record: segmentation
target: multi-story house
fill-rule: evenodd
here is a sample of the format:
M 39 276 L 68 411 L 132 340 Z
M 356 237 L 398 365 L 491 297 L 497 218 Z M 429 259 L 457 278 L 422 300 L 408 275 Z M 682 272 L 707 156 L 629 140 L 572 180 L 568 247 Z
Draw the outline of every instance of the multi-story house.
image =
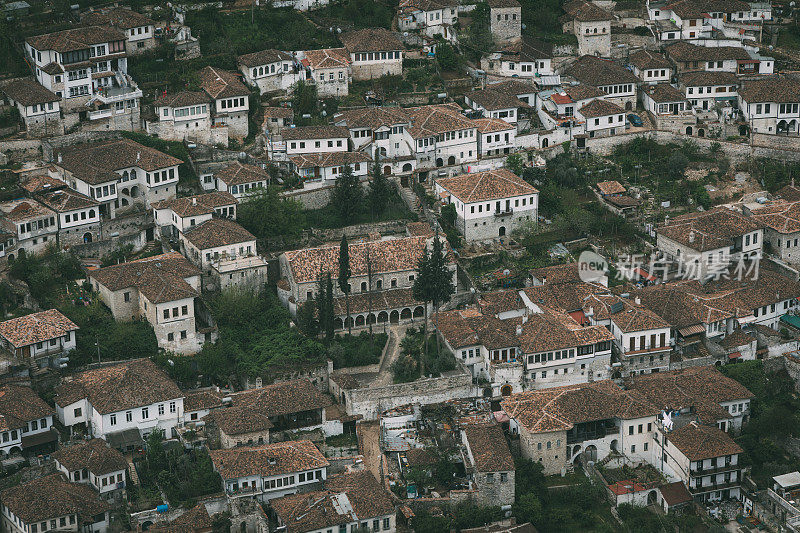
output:
M 792 78 L 781 76 L 775 76 L 756 80 L 743 81 L 738 93 L 738 104 L 744 121 L 754 133 L 781 134 L 796 136 L 800 134 L 800 82 Z
M 522 8 L 520 3 L 516 0 L 488 0 L 490 11 L 490 31 L 495 43 L 504 43 L 521 39 L 522 21 Z
M 513 80 L 489 85 L 483 89 L 470 92 L 465 95 L 465 103 L 475 110 L 483 112 L 484 117 L 500 118 L 512 124 L 518 124 L 520 110 L 527 110 L 532 108 L 532 102 L 536 99 L 537 91 L 533 85 L 528 83 Z
M 351 321 L 356 328 L 372 323 L 384 323 L 411 322 L 424 318 L 425 304 L 414 299 L 412 293 L 412 287 L 417 274 L 417 267 L 426 247 L 431 245 L 432 239 L 423 236 L 350 243 L 349 247 L 352 274 L 350 280 L 350 318 L 346 316 L 344 296 L 337 286 L 339 246 L 326 246 L 289 251 L 280 255 L 281 279 L 278 285 L 278 293 L 282 302 L 295 314 L 299 305 L 313 298 L 318 289 L 318 280 L 328 272 L 332 275 L 335 295 L 336 329 L 344 329 Z M 455 280 L 455 266 L 451 265 L 452 272 Z
M 643 86 L 640 92 L 642 105 L 644 109 L 655 115 L 657 122 L 659 117 L 668 116 L 678 116 L 680 115 L 689 116 L 693 114 L 692 107 L 681 91 L 668 83 L 661 83 Z
M 37 451 L 53 451 L 58 440 L 58 434 L 53 427 L 54 409 L 46 403 L 29 387 L 14 385 L 5 385 L 0 388 L 0 416 L 4 422 L 0 432 L 0 456 L 6 458 L 12 455 Z
M 349 52 L 344 48 L 309 50 L 298 53 L 298 58 L 305 71 L 304 81 L 316 85 L 318 97 L 343 97 L 349 95 L 349 84 L 351 77 L 351 61 Z
M 100 239 L 100 202 L 66 187 L 53 190 L 47 190 L 36 194 L 34 198 L 57 214 L 58 228 L 58 242 L 63 247 L 84 243 L 90 243 Z
M 103 439 L 112 447 L 122 449 L 137 446 L 155 429 L 163 430 L 167 439 L 176 436 L 175 429 L 183 419 L 183 394 L 174 382 L 150 360 L 145 358 L 126 361 L 85 371 L 69 378 L 56 387 L 55 403 L 57 416 L 60 422 L 72 431 L 80 427 L 93 437 Z
M 435 179 L 436 194 L 446 204 L 454 204 L 456 212 L 456 226 L 468 241 L 502 238 L 526 224 L 536 224 L 538 219 L 538 209 L 539 191 L 506 168 Z
M 195 300 L 200 294 L 200 271 L 188 260 L 175 251 L 165 254 L 97 269 L 90 273 L 88 279 L 100 299 L 110 308 L 115 319 L 123 321 L 144 318 L 152 325 L 160 348 L 183 353 L 196 353 L 205 341 L 210 339 L 211 333 L 200 333 L 195 313 Z
M 243 55 L 238 57 L 237 64 L 247 84 L 258 88 L 261 94 L 277 91 L 283 91 L 290 92 L 295 84 L 303 78 L 299 66 L 291 53 L 273 49 L 267 49 L 261 51 Z
M 537 114 L 544 128 L 548 130 L 553 130 L 557 128 L 562 128 L 570 130 L 572 135 L 584 133 L 586 129 L 585 120 L 577 111 L 597 99 L 602 99 L 606 98 L 606 93 L 595 87 L 579 83 L 574 85 L 566 84 L 553 90 L 548 89 L 539 93 L 536 99 Z
M 281 134 L 286 144 L 286 156 L 290 157 L 301 154 L 316 153 L 347 152 L 349 145 L 349 132 L 347 128 L 336 126 L 305 126 L 294 128 L 289 128 L 282 130 Z
M 468 162 L 476 161 L 478 156 L 478 140 L 477 125 L 462 114 L 459 107 L 450 104 L 424 106 L 406 109 L 410 119 L 410 125 L 405 131 L 409 135 L 419 167 L 428 169 L 437 167 L 457 165 Z
M 31 62 L 37 81 L 61 98 L 64 113 L 77 113 L 79 120 L 104 120 L 111 129 L 139 130 L 139 101 L 143 94 L 127 73 L 126 35 L 112 27 L 88 26 L 38 36 L 28 37 L 25 42 L 25 50 Z
M 672 65 L 662 54 L 643 49 L 633 53 L 628 57 L 627 62 L 632 68 L 634 74 L 642 83 L 668 83 L 671 81 L 672 69 Z
M 361 179 L 366 177 L 370 172 L 372 159 L 364 152 L 329 152 L 316 154 L 310 153 L 297 155 L 290 157 L 290 167 L 302 180 L 310 182 L 317 181 L 333 183 L 344 170 L 345 166 L 349 166 L 355 176 Z
M 181 243 L 184 248 L 186 256 L 197 266 L 206 271 L 215 263 L 226 260 L 256 255 L 256 237 L 235 222 L 226 218 L 210 218 L 198 224 L 185 229 L 181 234 Z
M 554 74 L 552 63 L 553 57 L 553 45 L 524 36 L 518 40 L 490 53 L 481 60 L 481 66 L 487 73 L 500 76 L 526 78 L 536 78 L 542 76 L 550 76 Z
M 770 252 L 783 261 L 795 264 L 800 263 L 800 201 L 788 202 L 784 200 L 777 200 L 767 205 L 750 211 L 750 215 L 761 223 L 764 227 L 764 238 Z
M 0 492 L 0 513 L 3 530 L 12 533 L 31 533 L 35 531 L 90 531 L 96 533 L 105 533 L 109 530 L 111 505 L 100 498 L 94 490 L 83 484 L 68 482 L 61 472 L 30 480 Z
M 44 137 L 64 134 L 64 124 L 61 112 L 61 97 L 46 88 L 32 78 L 21 78 L 4 85 L 1 89 L 14 107 L 18 110 L 20 119 L 24 126 L 26 135 L 30 137 Z
M 42 367 L 53 367 L 58 368 L 64 366 L 69 357 L 63 357 L 76 347 L 76 332 L 80 328 L 55 308 L 47 310 L 0 322 L 0 341 L 5 349 L 12 353 L 20 363 L 25 364 L 32 362 Z
M 772 18 L 770 3 L 733 0 L 729 2 L 678 0 L 674 2 L 647 2 L 648 18 L 654 23 L 658 39 L 664 41 L 683 39 L 701 39 L 713 37 L 715 33 L 731 39 L 754 38 L 758 36 L 763 22 Z
M 297 440 L 259 446 L 217 450 L 211 451 L 210 454 L 214 469 L 222 477 L 223 489 L 229 498 L 252 497 L 262 502 L 289 495 L 321 488 L 327 477 L 328 460 L 310 440 Z
M 147 133 L 164 139 L 181 141 L 188 140 L 211 143 L 221 139 L 222 129 L 212 130 L 212 100 L 206 93 L 198 91 L 182 91 L 172 94 L 164 94 L 154 101 L 154 107 L 157 120 L 146 120 L 145 125 Z
M 154 221 L 161 235 L 173 239 L 178 239 L 183 232 L 210 219 L 215 216 L 235 220 L 238 201 L 229 192 L 215 191 L 208 193 L 162 201 L 153 205 Z
M 147 207 L 158 201 L 169 199 L 175 197 L 179 178 L 178 167 L 183 161 L 128 139 L 120 140 L 94 144 L 78 145 L 59 150 L 55 155 L 53 163 L 57 170 L 57 176 L 74 190 L 99 202 L 99 211 L 102 218 L 114 218 L 115 210 L 134 204 L 141 204 Z
M 354 150 L 363 151 L 373 158 L 377 157 L 385 173 L 398 174 L 409 174 L 416 168 L 417 164 L 413 142 L 407 131 L 410 125 L 410 119 L 408 115 L 401 107 L 378 107 L 376 108 L 354 109 L 337 113 L 333 118 L 335 125 L 347 128 Z
M 474 120 L 478 128 L 478 147 L 479 157 L 497 156 L 503 154 L 508 154 L 515 151 L 516 126 L 498 118 L 482 118 Z
M 738 88 L 741 83 L 735 73 L 718 71 L 691 71 L 682 73 L 678 78 L 679 85 L 683 92 L 683 95 L 695 109 L 709 110 L 714 108 L 719 104 L 732 110 L 732 104 L 737 102 L 738 94 Z
M 7 221 L 15 226 L 16 250 L 17 254 L 23 249 L 26 253 L 33 254 L 41 252 L 51 243 L 55 242 L 57 238 L 58 224 L 56 213 L 50 209 L 32 199 L 20 199 L 0 204 L 0 209 Z M 12 259 L 14 255 L 7 251 L 7 258 Z
M 562 6 L 566 14 L 563 18 L 564 22 L 563 28 L 565 32 L 573 33 L 578 41 L 578 55 L 586 55 L 610 57 L 611 53 L 611 23 L 613 16 L 606 10 L 587 0 L 574 0 Z
M 92 12 L 83 17 L 81 23 L 93 26 L 109 26 L 124 33 L 126 37 L 126 50 L 129 55 L 139 54 L 156 47 L 155 28 L 154 21 L 142 14 L 123 7 L 116 7 L 108 10 Z
M 369 470 L 360 470 L 327 478 L 324 484 L 324 490 L 294 494 L 271 500 L 270 505 L 276 515 L 279 527 L 283 527 L 286 533 L 314 533 L 331 530 L 344 531 L 369 530 L 373 532 L 392 533 L 396 532 L 396 508 L 390 492 L 376 480 Z
M 292 109 L 287 107 L 262 107 L 262 111 L 264 118 L 262 125 L 262 132 L 268 137 L 279 133 L 282 129 L 290 127 L 293 123 L 294 118 Z
M 457 32 L 454 26 L 458 19 L 458 2 L 451 0 L 402 0 L 398 7 L 398 30 L 403 31 L 419 31 L 424 35 L 431 38 L 439 36 L 449 41 L 455 41 L 457 37 Z
M 212 127 L 227 127 L 229 137 L 241 140 L 249 134 L 248 117 L 250 92 L 236 73 L 208 66 L 198 72 L 200 86 L 213 101 L 213 120 Z
M 631 71 L 611 60 L 589 55 L 584 55 L 567 68 L 564 73 L 582 83 L 599 89 L 607 95 L 607 99 L 627 109 L 633 109 L 636 105 L 637 86 L 638 80 Z
M 614 351 L 615 359 L 622 364 L 623 375 L 669 371 L 670 355 L 672 348 L 672 340 L 671 325 L 651 310 L 628 300 L 614 297 L 604 306 L 601 298 L 595 296 L 585 305 L 592 306 L 596 300 L 599 304 L 593 307 L 594 317 L 589 317 L 594 323 L 603 315 L 607 316 L 608 327 L 614 337 Z
M 124 501 L 126 497 L 126 473 L 128 466 L 127 460 L 119 451 L 109 446 L 107 442 L 102 439 L 93 439 L 86 441 L 81 441 L 67 445 L 52 454 L 56 468 L 66 476 L 69 481 L 86 484 L 94 488 L 104 500 L 119 502 Z
M 694 279 L 702 279 L 735 261 L 739 258 L 760 257 L 762 253 L 763 241 L 763 229 L 760 223 L 734 210 L 723 207 L 717 207 L 706 211 L 676 216 L 657 228 L 657 247 L 662 253 L 665 260 L 684 272 L 685 276 Z
M 341 40 L 350 57 L 352 80 L 371 80 L 385 75 L 398 76 L 402 75 L 403 52 L 404 46 L 396 34 L 383 28 L 368 28 L 347 33 L 341 36 Z
M 204 189 L 221 191 L 229 193 L 237 199 L 242 199 L 258 190 L 262 190 L 269 186 L 271 179 L 267 171 L 258 166 L 243 163 L 235 161 L 205 177 L 202 185 Z
M 591 138 L 597 137 L 610 136 L 624 132 L 625 126 L 625 110 L 621 107 L 611 101 L 603 99 L 595 99 L 577 109 L 577 116 L 584 118 L 585 132 Z
M 671 62 L 675 65 L 677 74 L 695 70 L 703 70 L 713 72 L 729 72 L 741 75 L 772 74 L 774 69 L 774 62 L 772 58 L 763 57 L 743 47 L 726 45 L 712 46 L 700 46 L 683 40 L 664 46 L 664 51 Z
M 463 427 L 460 432 L 462 448 L 462 456 L 467 473 L 471 479 L 472 487 L 477 490 L 477 501 L 480 506 L 503 506 L 512 505 L 515 500 L 515 467 L 514 460 L 500 424 L 492 424 L 484 425 L 474 424 Z

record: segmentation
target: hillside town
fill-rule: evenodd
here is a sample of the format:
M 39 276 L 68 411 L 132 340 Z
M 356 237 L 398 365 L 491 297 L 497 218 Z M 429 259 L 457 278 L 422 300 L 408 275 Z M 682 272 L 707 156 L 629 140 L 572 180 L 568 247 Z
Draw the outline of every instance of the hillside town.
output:
M 361 533 L 492 533 L 589 532 L 800 533 L 800 181 L 800 24 L 800 7 L 787 0 L 220 0 L 193 2 L 0 0 L 0 432 L 0 532 Z

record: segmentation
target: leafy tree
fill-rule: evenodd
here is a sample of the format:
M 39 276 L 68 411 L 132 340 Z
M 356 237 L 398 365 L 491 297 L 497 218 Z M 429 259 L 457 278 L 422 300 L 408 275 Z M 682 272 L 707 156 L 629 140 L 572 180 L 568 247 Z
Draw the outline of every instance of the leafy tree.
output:
M 385 211 L 391 194 L 391 190 L 388 180 L 381 170 L 381 169 L 376 157 L 376 162 L 372 169 L 372 179 L 370 183 L 369 200 L 373 215 L 379 215 Z
M 295 114 L 298 118 L 305 114 L 309 114 L 314 115 L 317 110 L 317 105 L 318 101 L 316 84 L 306 84 L 303 80 L 296 82 L 294 89 L 294 94 L 292 103 Z
M 461 244 L 461 236 L 456 228 L 457 212 L 454 204 L 447 204 L 441 208 L 441 220 L 443 229 L 444 229 L 446 238 L 451 247 L 456 248 L 460 248 Z
M 512 509 L 519 522 L 524 522 L 539 523 L 542 518 L 542 513 L 543 509 L 542 504 L 538 497 L 533 493 L 525 493 L 515 501 Z
M 510 154 L 506 159 L 505 165 L 510 171 L 519 176 L 522 176 L 524 169 L 524 160 L 520 154 Z
M 299 236 L 305 226 L 305 216 L 302 204 L 295 200 L 281 197 L 276 186 L 265 189 L 260 189 L 245 198 L 238 207 L 237 220 L 243 227 L 259 238 L 289 237 L 294 238 Z
M 317 318 L 317 310 L 316 303 L 312 298 L 302 303 L 299 307 L 297 312 L 296 321 L 299 329 L 307 336 L 312 338 L 316 338 L 320 331 L 320 324 Z
M 461 40 L 468 56 L 474 61 L 479 62 L 482 56 L 493 51 L 494 45 L 490 27 L 490 8 L 487 2 L 481 1 L 476 4 L 471 14 L 472 22 L 465 32 Z
M 428 511 L 423 509 L 416 513 L 412 521 L 412 526 L 415 533 L 441 533 L 449 530 L 450 526 L 450 519 L 444 516 L 434 516 Z
M 668 178 L 672 180 L 679 180 L 683 178 L 689 162 L 687 157 L 681 152 L 675 151 L 668 157 L 666 170 Z
M 349 221 L 357 218 L 362 208 L 363 202 L 363 192 L 359 178 L 354 175 L 351 165 L 345 165 L 344 169 L 336 180 L 331 196 L 331 202 L 337 211 L 339 218 L 343 221 Z
M 458 70 L 460 63 L 459 55 L 456 52 L 455 48 L 449 43 L 441 39 L 436 45 L 436 59 L 442 71 L 454 71 Z
M 350 311 L 349 294 L 351 290 L 349 281 L 352 273 L 351 271 L 349 255 L 349 245 L 345 234 L 343 233 L 339 251 L 339 272 L 337 280 L 340 290 L 345 294 L 346 312 L 346 320 L 348 324 L 348 332 L 351 333 L 352 329 L 350 322 Z
M 154 428 L 152 432 L 148 435 L 146 443 L 146 456 L 150 471 L 159 472 L 166 469 L 166 454 L 163 447 L 164 431 L 159 428 Z

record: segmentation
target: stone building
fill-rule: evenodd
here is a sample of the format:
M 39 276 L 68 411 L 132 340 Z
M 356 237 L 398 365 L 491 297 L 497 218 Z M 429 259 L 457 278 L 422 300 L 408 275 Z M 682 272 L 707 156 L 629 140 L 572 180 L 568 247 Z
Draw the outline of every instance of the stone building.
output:
M 764 225 L 764 238 L 770 247 L 770 251 L 783 261 L 794 264 L 800 263 L 800 215 L 800 201 L 788 202 L 784 200 L 777 200 L 765 206 L 751 210 L 750 215 Z
M 382 28 L 366 28 L 341 35 L 341 40 L 350 56 L 352 76 L 353 80 L 368 80 L 387 75 L 398 76 L 402 75 L 403 52 L 404 46 L 395 33 Z
M 147 134 L 168 140 L 179 141 L 191 141 L 212 144 L 222 143 L 227 145 L 227 128 L 212 128 L 213 101 L 205 92 L 197 91 L 182 91 L 172 94 L 163 94 L 154 101 L 155 116 L 145 119 L 145 127 Z
M 488 0 L 490 11 L 490 29 L 493 39 L 497 43 L 503 43 L 520 39 L 522 26 L 522 8 L 520 3 L 516 0 Z
M 68 357 L 63 357 L 76 347 L 76 331 L 80 328 L 56 309 L 49 309 L 0 322 L 0 342 L 3 348 L 12 354 L 19 364 L 27 364 L 33 362 L 41 367 L 50 367 L 59 368 L 68 361 Z
M 43 192 L 36 195 L 36 199 L 57 214 L 58 228 L 58 241 L 60 246 L 67 247 L 78 244 L 95 242 L 101 239 L 101 228 L 100 203 L 94 199 L 65 187 L 61 189 Z
M 64 131 L 64 124 L 61 112 L 61 97 L 46 88 L 32 78 L 23 78 L 9 82 L 0 88 L 13 106 L 17 109 L 27 137 L 43 137 L 63 135 Z
M 292 88 L 302 77 L 299 64 L 291 53 L 273 49 L 268 49 L 244 55 L 238 57 L 237 62 L 239 69 L 248 85 L 257 87 L 261 94 L 277 91 L 291 92 Z
M 349 95 L 349 84 L 352 77 L 350 53 L 344 48 L 309 50 L 298 53 L 298 58 L 305 71 L 304 81 L 317 86 L 317 96 L 322 97 L 343 97 Z
M 512 505 L 515 501 L 515 470 L 514 461 L 501 426 L 497 424 L 481 425 L 467 425 L 461 429 L 462 453 L 466 470 L 478 492 L 477 497 L 477 504 L 485 507 L 496 506 L 504 507 Z
M 91 12 L 82 18 L 81 23 L 87 25 L 108 26 L 123 32 L 126 37 L 126 52 L 130 55 L 140 54 L 155 47 L 157 43 L 154 30 L 155 26 L 154 21 L 145 15 L 122 7 L 116 7 L 108 10 Z
M 249 124 L 248 117 L 250 92 L 236 73 L 208 66 L 198 72 L 201 87 L 213 101 L 213 120 L 212 127 L 227 127 L 229 137 L 241 140 L 249 135 Z
M 591 55 L 583 55 L 565 69 L 564 74 L 573 78 L 582 83 L 599 89 L 607 95 L 606 99 L 629 110 L 636 108 L 638 79 L 631 71 L 616 62 Z
M 102 439 L 97 438 L 87 441 L 82 441 L 65 446 L 52 454 L 56 468 L 64 474 L 69 480 L 91 486 L 97 491 L 104 500 L 112 502 L 120 503 L 126 500 L 126 472 L 128 468 L 128 464 L 124 456 L 117 450 L 111 447 Z
M 397 13 L 399 30 L 404 32 L 415 31 L 421 32 L 426 37 L 433 38 L 440 36 L 447 41 L 454 41 L 457 37 L 457 32 L 454 26 L 458 21 L 458 2 L 454 0 L 402 0 L 399 4 Z
M 574 0 L 562 6 L 566 14 L 563 18 L 564 22 L 564 31 L 573 33 L 578 41 L 578 55 L 593 55 L 603 57 L 611 57 L 611 24 L 613 17 L 610 13 L 589 0 Z

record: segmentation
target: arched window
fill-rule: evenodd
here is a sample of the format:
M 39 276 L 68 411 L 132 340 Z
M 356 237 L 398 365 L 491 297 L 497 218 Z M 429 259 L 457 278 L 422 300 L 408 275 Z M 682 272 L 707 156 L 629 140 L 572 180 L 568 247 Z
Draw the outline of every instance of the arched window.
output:
M 252 72 L 252 77 L 254 78 L 258 75 L 257 73 L 258 71 L 255 67 Z
M 90 209 L 89 212 L 89 218 L 94 218 L 95 216 L 95 211 L 94 209 Z

